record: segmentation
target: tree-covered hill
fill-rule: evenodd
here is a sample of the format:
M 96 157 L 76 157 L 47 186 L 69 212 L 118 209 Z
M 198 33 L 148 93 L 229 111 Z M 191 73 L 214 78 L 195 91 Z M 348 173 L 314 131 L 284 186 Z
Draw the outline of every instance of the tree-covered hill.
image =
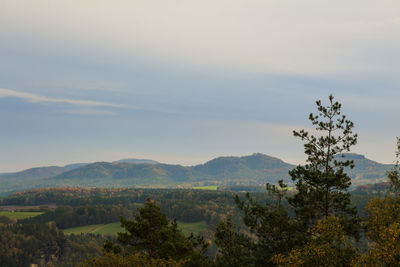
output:
M 237 157 L 231 156 L 219 157 L 202 164 L 188 167 L 179 165 L 164 164 L 149 160 L 137 160 L 133 159 L 117 161 L 112 163 L 106 162 L 99 162 L 88 164 L 74 164 L 61 167 L 42 167 L 30 169 L 20 172 L 0 175 L 0 193 L 14 192 L 37 187 L 81 186 L 92 187 L 112 187 L 129 186 L 152 187 L 189 187 L 207 185 L 230 186 L 264 186 L 266 182 L 275 183 L 280 179 L 289 180 L 288 171 L 294 168 L 295 166 L 274 157 L 259 153 L 247 156 Z M 351 159 L 355 161 L 355 168 L 346 170 L 352 179 L 353 186 L 375 183 L 385 180 L 386 173 L 393 165 L 380 163 L 367 159 L 363 155 L 353 154 L 345 154 L 344 159 Z M 344 158 L 338 157 L 339 161 Z
M 191 179 L 190 168 L 177 165 L 138 163 L 116 163 L 98 162 L 66 172 L 47 180 L 45 183 L 53 184 L 58 184 L 63 182 L 67 182 L 71 185 L 84 183 L 95 186 L 98 183 L 108 183 L 111 185 L 121 183 L 119 184 L 142 185 L 159 185 L 182 181 L 185 182 Z
M 129 158 L 125 158 L 127 159 L 116 160 L 118 161 L 113 161 L 113 163 L 140 163 L 155 164 L 159 164 L 160 162 L 148 159 L 139 159 Z
M 145 186 L 160 185 L 168 186 L 171 185 L 179 185 L 183 183 L 199 183 L 203 182 L 222 185 L 231 184 L 264 184 L 266 181 L 273 182 L 286 177 L 288 172 L 293 166 L 278 159 L 258 153 L 250 156 L 238 157 L 220 157 L 212 160 L 204 164 L 191 167 L 187 167 L 179 165 L 139 163 L 114 163 L 100 162 L 87 165 L 61 174 L 47 180 L 46 183 L 57 184 L 62 181 L 68 182 L 71 185 L 86 183 L 88 185 L 95 186 L 100 180 L 104 183 L 128 185 L 141 185 Z
M 29 169 L 14 173 L 9 173 L 1 174 L 0 177 L 0 181 L 22 181 L 40 179 L 44 179 L 56 176 L 66 171 L 65 167 L 51 166 L 49 167 L 38 167 Z
M 237 157 L 220 157 L 207 162 L 205 164 L 194 166 L 193 171 L 198 181 L 207 180 L 213 180 L 224 181 L 224 184 L 263 184 L 267 181 L 275 183 L 280 179 L 287 178 L 289 170 L 294 167 L 294 165 L 288 164 L 277 158 L 259 153 L 257 153 L 249 156 Z
M 361 185 L 382 182 L 387 180 L 387 171 L 393 168 L 394 164 L 382 164 L 372 160 L 368 159 L 363 155 L 356 154 L 352 153 L 343 154 L 345 158 L 339 157 L 339 159 L 353 160 L 355 167 L 352 169 L 348 168 L 346 171 L 352 179 L 352 185 Z

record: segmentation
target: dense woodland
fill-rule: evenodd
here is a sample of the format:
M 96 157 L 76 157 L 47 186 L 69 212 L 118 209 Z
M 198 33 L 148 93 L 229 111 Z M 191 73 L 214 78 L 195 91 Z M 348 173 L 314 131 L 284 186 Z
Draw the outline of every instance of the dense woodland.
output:
M 379 185 L 362 187 L 350 192 L 351 179 L 346 170 L 351 170 L 355 163 L 352 159 L 338 160 L 337 156 L 348 150 L 357 143 L 357 135 L 353 131 L 354 124 L 341 114 L 341 105 L 330 96 L 328 107 L 317 101 L 317 114 L 309 114 L 311 122 L 321 134 L 315 136 L 304 130 L 294 131 L 294 135 L 304 142 L 307 164 L 295 167 L 288 172 L 295 190 L 291 190 L 282 180 L 277 184 L 267 184 L 264 190 L 241 190 L 237 187 L 223 190 L 100 188 L 87 189 L 77 187 L 38 189 L 16 193 L 0 199 L 1 206 L 17 206 L 21 208 L 37 205 L 44 213 L 31 218 L 15 220 L 0 216 L 0 266 L 28 266 L 32 263 L 51 266 L 257 266 L 400 266 L 400 138 L 397 143 L 396 164 L 387 174 L 387 183 Z M 61 231 L 72 227 L 107 223 L 119 221 L 124 230 L 114 236 L 104 236 L 91 234 L 67 235 Z M 184 235 L 176 220 L 183 222 L 205 222 L 209 227 L 198 234 Z
M 2 204 L 13 205 L 39 205 L 49 203 L 55 203 L 59 206 L 54 210 L 48 210 L 43 206 L 45 213 L 41 215 L 28 219 L 19 220 L 18 223 L 2 216 L 2 236 L 12 236 L 16 240 L 11 239 L 5 243 L 9 246 L 16 246 L 19 253 L 27 253 L 27 255 L 18 254 L 17 259 L 25 259 L 25 262 L 14 261 L 16 254 L 9 254 L 9 247 L 2 247 L 2 266 L 23 266 L 27 262 L 40 263 L 47 261 L 63 266 L 72 266 L 88 258 L 102 255 L 103 244 L 111 237 L 90 234 L 74 235 L 64 235 L 60 230 L 67 228 L 84 225 L 119 221 L 121 215 L 129 219 L 133 219 L 132 213 L 137 211 L 138 207 L 142 207 L 147 198 L 154 199 L 170 219 L 176 218 L 182 221 L 190 222 L 195 221 L 206 221 L 209 226 L 209 230 L 202 233 L 209 245 L 207 253 L 211 258 L 215 258 L 217 247 L 214 236 L 217 228 L 222 232 L 225 225 L 217 223 L 227 221 L 243 233 L 250 233 L 243 221 L 243 214 L 235 203 L 235 195 L 242 199 L 246 199 L 246 193 L 223 191 L 193 190 L 145 189 L 141 190 L 133 189 L 92 189 L 70 188 L 60 188 L 58 189 L 41 189 L 24 194 L 20 193 L 2 199 Z M 51 249 L 47 249 L 48 243 L 36 241 L 34 246 L 21 240 L 29 239 L 30 234 L 35 235 L 35 239 L 41 240 L 43 236 L 39 231 L 29 232 L 28 228 L 19 228 L 19 235 L 14 235 L 16 225 L 23 226 L 28 225 L 41 229 L 48 239 L 61 239 L 58 243 L 58 254 L 54 254 Z M 364 208 L 370 199 L 375 197 L 372 190 L 370 195 L 365 192 L 361 195 L 353 194 L 352 199 L 358 202 L 360 214 L 366 214 Z M 252 192 L 250 196 L 260 204 L 267 206 L 273 203 L 273 198 L 265 192 Z M 41 248 L 44 254 L 33 253 L 37 247 Z M 50 231 L 50 226 L 57 229 L 59 231 Z M 28 247 L 36 247 L 30 253 Z

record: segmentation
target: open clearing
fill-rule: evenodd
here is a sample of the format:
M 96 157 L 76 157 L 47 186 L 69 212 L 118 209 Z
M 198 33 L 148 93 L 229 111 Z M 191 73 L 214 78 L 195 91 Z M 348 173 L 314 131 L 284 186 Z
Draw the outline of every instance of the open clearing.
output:
M 74 234 L 89 233 L 105 235 L 115 235 L 119 232 L 123 232 L 125 230 L 120 227 L 119 221 L 114 223 L 104 224 L 96 224 L 90 225 L 71 228 L 65 229 L 62 231 L 66 234 Z M 178 222 L 179 227 L 180 227 L 185 235 L 189 235 L 192 231 L 194 234 L 198 234 L 199 232 L 208 228 L 207 224 L 203 220 L 202 222 L 188 223 Z
M 186 235 L 188 235 L 193 232 L 194 234 L 198 234 L 200 231 L 208 229 L 208 225 L 204 222 L 206 221 L 200 221 L 202 222 L 188 223 L 182 222 L 178 222 L 179 227 L 181 228 L 183 233 Z
M 218 188 L 218 186 L 199 186 L 197 187 L 193 187 L 193 189 L 202 190 L 217 190 Z
M 74 234 L 89 233 L 105 235 L 115 235 L 119 232 L 122 232 L 123 230 L 120 226 L 120 222 L 114 222 L 116 223 L 102 224 L 96 224 L 77 227 L 66 229 L 62 231 L 66 234 Z
M 0 211 L 0 216 L 5 216 L 11 219 L 23 219 L 31 217 L 37 216 L 44 213 L 45 212 L 20 212 L 4 211 Z

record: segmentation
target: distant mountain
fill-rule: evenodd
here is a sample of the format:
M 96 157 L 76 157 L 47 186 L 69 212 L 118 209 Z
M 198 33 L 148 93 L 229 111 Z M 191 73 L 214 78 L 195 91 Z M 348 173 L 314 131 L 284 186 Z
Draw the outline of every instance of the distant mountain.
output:
M 190 187 L 199 185 L 252 186 L 263 186 L 266 182 L 275 183 L 280 179 L 290 182 L 288 171 L 296 167 L 277 158 L 257 153 L 252 155 L 239 157 L 229 156 L 216 158 L 203 164 L 189 167 L 177 165 L 162 164 L 152 160 L 134 159 L 124 159 L 113 162 L 80 163 L 67 165 L 63 167 L 43 167 L 30 169 L 20 172 L 0 175 L 0 193 L 15 191 L 37 187 L 66 186 L 109 187 L 132 186 L 157 187 Z M 346 170 L 352 178 L 353 186 L 362 185 L 385 181 L 387 171 L 391 169 L 393 165 L 380 163 L 367 159 L 363 155 L 353 154 L 344 154 L 344 158 L 340 157 L 336 159 L 351 159 L 355 161 L 356 168 Z
M 187 181 L 191 179 L 190 168 L 177 165 L 138 163 L 116 163 L 98 162 L 66 172 L 47 180 L 48 183 L 54 183 L 65 182 L 71 185 L 76 185 L 99 186 L 97 184 L 114 186 L 115 185 L 149 185 L 164 186 L 178 182 Z
M 73 164 L 69 164 L 62 167 L 57 166 L 41 167 L 37 167 L 24 170 L 19 172 L 9 173 L 0 173 L 0 181 L 16 181 L 20 182 L 30 180 L 40 180 L 45 179 L 59 175 L 68 171 L 83 167 L 91 163 L 75 163 Z M 153 160 L 147 159 L 122 159 L 114 162 L 117 163 L 138 163 L 155 164 L 159 164 L 158 162 Z
M 294 166 L 284 162 L 282 160 L 261 154 L 254 154 L 250 156 L 240 157 L 222 157 L 214 159 L 204 164 L 191 167 L 186 167 L 179 165 L 174 165 L 150 163 L 125 163 L 127 162 L 117 163 L 97 162 L 61 174 L 48 180 L 48 182 L 55 181 L 64 181 L 70 184 L 82 184 L 95 186 L 99 182 L 114 185 L 114 184 L 151 186 L 152 185 L 165 185 L 163 186 L 180 185 L 186 183 L 199 183 L 203 182 L 228 185 L 233 184 L 265 184 L 266 181 L 272 182 L 276 182 L 280 179 L 287 178 L 288 171 Z
M 78 168 L 88 165 L 90 163 L 77 163 L 73 164 L 69 164 L 64 166 L 65 170 L 67 171 Z
M 6 182 L 16 181 L 20 182 L 27 181 L 40 180 L 45 179 L 56 176 L 65 172 L 71 170 L 87 165 L 87 163 L 78 163 L 74 164 L 70 164 L 63 167 L 56 166 L 42 167 L 37 167 L 24 170 L 19 172 L 11 173 L 6 173 L 0 174 L 0 181 L 8 181 Z
M 14 173 L 10 173 L 2 174 L 0 176 L 0 181 L 25 181 L 49 178 L 60 174 L 66 171 L 63 167 L 51 166 L 49 167 L 37 167 Z
M 126 159 L 123 159 L 111 162 L 114 163 L 135 163 L 152 164 L 160 164 L 159 162 L 149 159 L 139 159 L 130 158 Z
M 207 162 L 204 164 L 192 167 L 194 175 L 198 180 L 217 180 L 223 182 L 228 185 L 235 184 L 265 184 L 265 182 L 276 182 L 280 179 L 288 179 L 288 171 L 295 166 L 287 163 L 286 163 L 279 159 L 259 153 L 257 153 L 249 156 L 237 157 L 220 157 Z
M 343 158 L 339 156 L 336 158 L 346 160 L 353 160 L 355 165 L 354 169 L 346 169 L 346 171 L 352 179 L 352 185 L 358 185 L 376 183 L 383 182 L 387 180 L 387 172 L 393 168 L 394 164 L 382 164 L 372 160 L 366 158 L 362 155 L 351 153 L 346 153 Z
M 191 167 L 186 167 L 179 165 L 175 165 L 148 163 L 114 163 L 100 162 L 87 165 L 61 174 L 46 181 L 56 183 L 63 181 L 71 185 L 76 185 L 76 184 L 89 186 L 110 185 L 122 185 L 131 186 L 135 185 L 150 186 L 175 186 L 187 184 L 200 183 L 231 185 L 243 184 L 246 185 L 264 185 L 267 181 L 275 183 L 280 179 L 287 178 L 289 170 L 295 166 L 284 162 L 282 160 L 258 153 L 250 156 L 238 157 L 222 157 L 214 159 L 204 164 Z

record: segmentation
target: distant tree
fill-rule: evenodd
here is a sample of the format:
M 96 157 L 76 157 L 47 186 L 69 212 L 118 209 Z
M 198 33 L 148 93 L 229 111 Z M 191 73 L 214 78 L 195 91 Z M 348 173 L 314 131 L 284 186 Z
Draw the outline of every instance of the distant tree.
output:
M 0 216 L 0 225 L 3 224 L 11 224 L 15 222 L 16 221 L 14 221 L 11 219 L 5 216 Z
M 351 178 L 343 171 L 347 167 L 354 168 L 354 162 L 350 160 L 339 159 L 343 152 L 350 151 L 350 148 L 357 143 L 357 134 L 353 133 L 354 123 L 347 119 L 345 115 L 341 115 L 341 104 L 338 102 L 334 102 L 334 97 L 330 94 L 328 106 L 323 106 L 320 100 L 316 101 L 318 115 L 310 114 L 309 119 L 315 127 L 315 134 L 310 134 L 307 130 L 293 131 L 294 136 L 298 137 L 305 142 L 304 146 L 307 157 L 307 164 L 298 166 L 289 172 L 292 180 L 296 186 L 296 192 L 293 196 L 288 198 L 289 203 L 294 210 L 297 218 L 301 220 L 308 229 L 314 225 L 319 219 L 328 217 L 333 214 L 341 219 L 347 233 L 358 237 L 358 220 L 356 208 L 350 206 L 350 196 L 348 189 L 351 184 Z
M 22 224 L 18 223 L 10 224 L 4 224 L 0 223 L 0 266 L 28 266 L 32 263 L 40 263 L 51 264 L 55 261 L 62 259 L 65 255 L 67 245 L 67 241 L 62 231 L 57 228 L 54 222 L 48 222 L 50 223 L 38 224 Z

